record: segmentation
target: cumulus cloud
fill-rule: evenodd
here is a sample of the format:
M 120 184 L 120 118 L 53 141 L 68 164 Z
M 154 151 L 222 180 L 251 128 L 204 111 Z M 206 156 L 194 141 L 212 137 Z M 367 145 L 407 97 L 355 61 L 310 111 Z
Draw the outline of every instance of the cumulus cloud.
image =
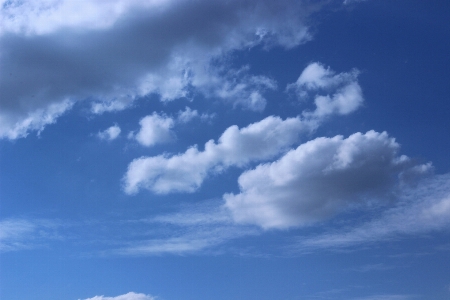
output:
M 236 126 L 229 127 L 222 135 L 217 143 L 211 140 L 206 143 L 204 151 L 199 151 L 196 145 L 188 149 L 185 153 L 172 156 L 162 155 L 151 157 L 143 157 L 136 159 L 129 164 L 128 170 L 124 178 L 125 191 L 130 194 L 136 193 L 140 188 L 145 188 L 156 193 L 185 192 L 193 192 L 200 186 L 208 174 L 218 173 L 233 165 L 241 167 L 249 162 L 268 159 L 282 152 L 297 141 L 300 133 L 312 132 L 327 116 L 347 114 L 357 109 L 363 101 L 361 90 L 356 80 L 356 75 L 348 73 L 335 74 L 318 63 L 313 63 L 306 68 L 295 85 L 300 86 L 305 85 L 308 89 L 325 88 L 330 91 L 337 90 L 332 99 L 327 96 L 316 97 L 316 108 L 314 112 L 304 111 L 301 117 L 287 119 L 283 121 L 276 117 L 270 117 L 241 129 Z M 198 115 L 197 111 L 187 108 L 179 112 L 178 121 L 182 123 L 190 120 Z M 166 135 L 173 134 L 170 130 L 173 125 L 173 119 L 165 118 L 157 123 L 165 124 L 160 131 Z M 154 113 L 150 118 L 161 120 Z M 153 145 L 149 142 L 145 143 L 141 138 L 140 142 L 145 145 Z M 266 81 L 262 77 L 256 81 Z M 147 127 L 152 128 L 154 121 Z M 136 137 L 138 139 L 143 128 Z M 152 132 L 157 130 L 150 129 L 147 131 Z M 151 136 L 145 133 L 144 137 Z M 344 87 L 340 86 L 344 83 Z
M 140 293 L 129 292 L 129 293 L 113 297 L 99 296 L 95 296 L 91 298 L 87 298 L 83 300 L 156 300 L 157 298 L 150 295 L 148 295 Z
M 138 192 L 141 187 L 160 194 L 175 192 L 193 192 L 200 186 L 207 175 L 213 173 L 218 173 L 231 166 L 243 166 L 249 162 L 272 158 L 297 141 L 301 132 L 310 132 L 312 124 L 297 117 L 284 120 L 278 117 L 271 116 L 240 129 L 236 126 L 232 126 L 225 130 L 217 142 L 211 140 L 206 143 L 202 152 L 195 145 L 183 153 L 174 156 L 162 155 L 151 157 L 142 157 L 134 160 L 129 164 L 127 172 L 123 180 L 126 193 L 132 194 Z
M 308 99 L 312 94 L 314 97 L 314 102 L 317 108 L 312 112 L 304 112 L 305 116 L 323 117 L 334 114 L 346 115 L 358 109 L 363 104 L 363 99 L 362 90 L 357 81 L 358 71 L 354 70 L 350 72 L 344 72 L 337 74 L 329 68 L 325 68 L 322 64 L 316 62 L 309 64 L 301 74 L 296 82 L 288 85 L 286 91 L 295 92 L 299 99 Z
M 110 141 L 115 139 L 120 135 L 121 131 L 120 127 L 117 125 L 113 125 L 107 129 L 98 133 L 97 135 L 100 139 L 104 140 L 108 140 Z
M 52 0 L 22 1 L 14 0 L 3 3 L 0 12 L 1 23 L 0 40 L 2 47 L 0 54 L 0 88 L 2 95 L 0 102 L 0 137 L 12 139 L 26 136 L 28 132 L 42 129 L 69 108 L 64 101 L 75 102 L 85 100 L 93 101 L 92 112 L 99 113 L 123 109 L 130 106 L 136 98 L 156 93 L 164 101 L 188 96 L 190 88 L 209 97 L 214 97 L 254 110 L 262 110 L 265 105 L 264 91 L 276 87 L 275 82 L 267 77 L 251 75 L 246 67 L 231 69 L 225 67 L 221 58 L 235 50 L 240 50 L 259 45 L 290 48 L 311 39 L 303 20 L 322 5 L 290 0 L 276 1 L 125 1 L 121 0 L 80 2 L 73 0 Z
M 378 133 L 374 131 L 370 131 L 364 134 L 356 133 L 346 138 L 339 136 L 328 138 L 323 137 L 312 140 L 287 153 L 281 158 L 275 162 L 259 165 L 255 169 L 244 172 L 239 178 L 240 194 L 224 194 L 225 205 L 231 212 L 236 222 L 243 223 L 255 224 L 265 228 L 283 228 L 306 225 L 326 219 L 350 207 L 356 207 L 370 204 L 373 199 L 388 198 L 402 173 L 408 170 L 415 165 L 409 158 L 403 155 L 398 157 L 399 144 L 385 133 Z M 424 165 L 423 172 L 429 171 L 432 165 Z
M 421 181 L 417 186 L 412 187 L 404 186 L 400 194 L 399 200 L 397 205 L 383 212 L 381 216 L 376 217 L 365 223 L 357 225 L 353 228 L 331 233 L 327 233 L 311 238 L 304 239 L 300 244 L 300 248 L 332 248 L 347 247 L 357 245 L 398 238 L 404 236 L 439 231 L 446 228 L 450 228 L 450 174 L 436 175 Z
M 135 136 L 135 139 L 142 145 L 147 147 L 152 146 L 156 144 L 165 143 L 175 140 L 175 133 L 171 130 L 174 126 L 174 120 L 170 117 L 163 115 L 159 115 L 156 113 L 151 114 L 153 115 L 149 115 L 140 120 L 141 127 L 139 131 Z

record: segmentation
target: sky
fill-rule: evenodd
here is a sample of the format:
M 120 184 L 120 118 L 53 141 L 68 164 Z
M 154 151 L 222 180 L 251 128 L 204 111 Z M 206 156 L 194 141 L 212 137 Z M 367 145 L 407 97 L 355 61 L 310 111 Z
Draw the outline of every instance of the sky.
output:
M 450 30 L 448 1 L 389 0 L 213 0 L 0 0 L 0 299 L 11 300 L 159 300 L 300 299 L 389 300 L 450 299 Z

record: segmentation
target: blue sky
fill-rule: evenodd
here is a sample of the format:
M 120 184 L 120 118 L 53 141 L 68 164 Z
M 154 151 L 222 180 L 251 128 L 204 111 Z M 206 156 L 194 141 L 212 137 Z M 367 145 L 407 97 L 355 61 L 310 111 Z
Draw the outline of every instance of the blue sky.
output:
M 397 300 L 450 298 L 450 145 L 450 30 L 448 1 L 257 1 L 113 0 L 109 1 L 49 0 L 26 1 L 2 0 L 0 25 L 0 299 L 166 300 L 211 299 L 324 299 Z

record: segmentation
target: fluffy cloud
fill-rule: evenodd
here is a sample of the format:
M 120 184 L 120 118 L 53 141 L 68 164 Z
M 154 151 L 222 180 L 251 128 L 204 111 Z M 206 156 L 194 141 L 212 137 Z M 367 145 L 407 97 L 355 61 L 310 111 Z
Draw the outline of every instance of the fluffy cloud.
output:
M 240 194 L 224 194 L 225 205 L 232 213 L 236 222 L 255 224 L 265 228 L 282 228 L 305 225 L 326 219 L 338 213 L 346 208 L 369 204 L 376 197 L 388 198 L 400 175 L 414 166 L 413 162 L 405 156 L 398 156 L 399 144 L 385 132 L 381 133 L 370 131 L 365 134 L 356 133 L 345 139 L 341 136 L 336 136 L 332 138 L 317 138 L 301 145 L 297 149 L 289 151 L 280 159 L 274 162 L 260 165 L 254 169 L 244 172 L 239 178 Z M 423 172 L 429 171 L 431 165 L 423 165 Z
M 121 131 L 120 127 L 117 125 L 113 125 L 107 129 L 98 133 L 97 135 L 100 139 L 104 140 L 108 140 L 110 141 L 115 139 L 120 135 Z
M 305 239 L 300 244 L 300 248 L 326 248 L 347 247 L 356 245 L 370 243 L 410 235 L 419 234 L 442 230 L 450 227 L 450 174 L 443 175 L 435 175 L 421 181 L 418 185 L 413 187 L 405 186 L 401 191 L 397 205 L 383 212 L 381 216 L 376 217 L 365 223 L 357 225 L 353 228 Z
M 300 99 L 307 99 L 310 95 L 314 95 L 314 100 L 316 107 L 315 111 L 311 112 L 304 112 L 305 116 L 323 117 L 334 114 L 346 115 L 358 109 L 363 104 L 363 97 L 361 88 L 357 81 L 358 71 L 356 70 L 347 73 L 345 72 L 337 74 L 335 72 L 319 63 L 310 63 L 305 69 L 299 77 L 297 81 L 287 86 L 287 91 L 294 91 Z M 325 93 L 323 96 L 317 93 Z
M 150 190 L 156 193 L 185 192 L 193 192 L 200 186 L 207 175 L 211 173 L 218 173 L 230 166 L 243 166 L 252 161 L 268 159 L 276 155 L 297 141 L 300 133 L 311 130 L 311 124 L 299 118 L 289 118 L 285 120 L 271 116 L 241 129 L 236 126 L 231 126 L 222 134 L 217 143 L 211 140 L 206 143 L 202 152 L 195 146 L 191 147 L 184 153 L 172 156 L 162 155 L 151 157 L 143 157 L 133 160 L 129 165 L 128 170 L 124 178 L 124 188 L 127 193 L 132 194 L 143 188 Z
M 312 131 L 328 116 L 346 114 L 356 110 L 363 101 L 361 90 L 356 80 L 356 74 L 344 73 L 336 74 L 317 63 L 313 63 L 304 70 L 295 86 L 300 93 L 303 85 L 307 89 L 325 88 L 330 91 L 337 90 L 332 99 L 327 96 L 317 97 L 315 101 L 316 107 L 314 112 L 302 112 L 303 117 L 291 118 L 284 121 L 276 117 L 269 117 L 240 130 L 237 126 L 230 126 L 222 135 L 217 143 L 211 140 L 206 143 L 204 151 L 199 151 L 196 145 L 190 148 L 184 153 L 172 156 L 162 155 L 151 157 L 143 157 L 136 159 L 129 164 L 128 170 L 124 178 L 125 191 L 130 194 L 135 193 L 142 187 L 157 193 L 184 192 L 193 192 L 200 186 L 207 175 L 213 173 L 217 173 L 232 165 L 242 166 L 252 161 L 268 159 L 282 152 L 298 140 L 299 134 Z M 170 130 L 173 125 L 173 119 L 159 117 L 154 113 L 148 121 L 148 126 L 144 126 L 142 119 L 141 123 L 142 128 L 136 137 L 142 144 L 149 146 L 154 142 L 144 142 L 144 137 L 151 137 L 151 132 L 162 132 L 161 136 L 169 137 L 172 133 Z M 182 123 L 188 121 L 199 114 L 187 108 L 184 112 L 179 112 L 178 121 Z M 157 130 L 151 129 L 156 126 L 156 119 L 161 129 Z M 266 81 L 260 77 L 257 81 Z M 155 137 L 149 140 L 156 141 Z M 287 88 L 292 89 L 292 85 Z
M 96 296 L 91 298 L 87 298 L 83 300 L 154 300 L 158 299 L 152 296 L 139 293 L 129 292 L 129 293 L 113 297 L 100 296 Z
M 181 123 L 187 123 L 193 119 L 199 116 L 199 115 L 197 110 L 193 110 L 188 107 L 186 107 L 184 111 L 182 111 L 180 110 L 178 114 L 178 121 Z
M 123 109 L 131 105 L 136 98 L 155 93 L 164 101 L 187 96 L 190 88 L 210 97 L 214 97 L 255 110 L 263 110 L 265 103 L 264 90 L 276 88 L 275 82 L 267 77 L 251 75 L 246 67 L 230 70 L 221 59 L 233 50 L 245 49 L 259 44 L 268 47 L 276 45 L 289 49 L 310 39 L 304 20 L 321 4 L 308 5 L 300 1 L 157 1 L 91 1 L 84 3 L 72 0 L 13 1 L 4 2 L 0 11 L 2 26 L 0 33 L 0 43 L 2 47 L 0 58 L 0 88 L 2 95 L 0 102 L 0 137 L 12 139 L 26 136 L 32 130 L 41 130 L 69 108 L 65 101 L 75 102 L 88 99 L 93 101 L 92 112 L 99 113 Z
M 174 120 L 168 116 L 160 115 L 154 113 L 145 117 L 139 122 L 141 126 L 139 132 L 135 135 L 135 139 L 141 144 L 148 147 L 156 144 L 169 142 L 175 140 L 175 135 L 172 130 L 174 124 Z

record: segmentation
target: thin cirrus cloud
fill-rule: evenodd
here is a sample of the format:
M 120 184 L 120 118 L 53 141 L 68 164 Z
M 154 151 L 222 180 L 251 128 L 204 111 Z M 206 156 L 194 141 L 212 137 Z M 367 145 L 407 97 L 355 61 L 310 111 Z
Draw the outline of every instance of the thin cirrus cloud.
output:
M 254 169 L 244 172 L 239 178 L 240 194 L 224 194 L 225 205 L 231 212 L 236 222 L 242 223 L 255 224 L 265 228 L 286 228 L 296 226 L 302 226 L 324 220 L 350 207 L 369 203 L 378 197 L 388 198 L 394 187 L 403 174 L 411 175 L 415 172 L 419 175 L 430 171 L 432 165 L 424 165 L 422 169 L 417 167 L 407 156 L 398 156 L 399 144 L 385 132 L 381 133 L 370 131 L 364 134 L 356 133 L 346 138 L 339 136 L 331 138 L 317 138 L 303 144 L 287 153 L 277 161 L 259 165 Z
M 87 298 L 83 300 L 156 300 L 157 298 L 153 296 L 140 293 L 130 292 L 129 293 L 117 296 L 115 296 L 111 297 L 102 295 L 103 296 L 95 296 L 91 298 Z
M 27 219 L 11 218 L 0 221 L 0 252 L 8 252 L 34 248 L 39 247 L 52 240 L 61 238 L 58 230 L 59 224 L 48 220 L 37 220 Z
M 230 166 L 243 166 L 249 162 L 270 159 L 285 150 L 298 141 L 301 134 L 313 131 L 327 116 L 351 113 L 363 104 L 362 91 L 357 81 L 356 75 L 351 76 L 346 73 L 334 75 L 334 78 L 347 78 L 343 80 L 330 79 L 323 76 L 317 76 L 309 81 L 339 81 L 339 84 L 326 83 L 327 88 L 326 92 L 334 92 L 333 98 L 339 99 L 321 103 L 316 102 L 316 108 L 313 112 L 305 111 L 303 117 L 289 118 L 283 121 L 278 117 L 271 116 L 241 129 L 236 126 L 231 126 L 222 134 L 217 143 L 211 140 L 206 143 L 203 151 L 199 151 L 197 146 L 190 147 L 185 153 L 171 156 L 163 155 L 137 158 L 130 163 L 123 180 L 125 193 L 134 194 L 143 188 L 159 194 L 163 194 L 175 192 L 192 192 L 199 188 L 206 177 L 210 175 L 219 173 Z M 146 138 L 151 138 L 154 133 L 161 131 L 168 135 L 173 121 L 164 119 L 168 126 L 163 126 L 163 130 L 148 130 L 148 134 L 142 134 L 142 141 Z M 305 69 L 300 78 L 313 66 L 320 71 L 334 72 L 326 69 L 320 64 L 314 63 Z M 147 118 L 155 119 L 160 118 L 155 114 Z M 342 92 L 342 90 L 352 90 L 352 92 Z M 330 98 L 326 94 L 322 98 Z M 297 90 L 301 90 L 301 85 Z M 146 143 L 150 145 L 154 143 Z
M 259 235 L 262 231 L 255 226 L 244 226 L 234 223 L 228 210 L 227 210 L 220 205 L 220 200 L 214 200 L 210 199 L 198 205 L 190 205 L 177 212 L 163 215 L 159 215 L 143 219 L 133 221 L 130 223 L 140 226 L 140 228 L 157 228 L 162 225 L 164 234 L 154 231 L 150 234 L 124 242 L 122 247 L 110 251 L 110 253 L 117 255 L 132 256 L 142 256 L 166 254 L 175 254 L 179 255 L 202 252 L 205 253 L 216 253 L 225 251 L 224 244 L 231 241 L 245 237 Z
M 136 98 L 152 94 L 158 94 L 161 100 L 166 101 L 188 96 L 190 89 L 253 110 L 261 110 L 265 107 L 264 90 L 276 88 L 276 83 L 268 77 L 250 75 L 246 66 L 234 69 L 226 68 L 226 60 L 221 60 L 231 51 L 261 45 L 268 47 L 276 45 L 286 48 L 291 48 L 311 39 L 305 19 L 320 8 L 320 4 L 306 4 L 302 1 L 152 1 L 115 1 L 105 9 L 105 1 L 90 1 L 79 6 L 79 1 L 62 1 L 40 0 L 31 2 L 9 1 L 2 6 L 0 16 L 3 25 L 0 34 L 0 42 L 2 46 L 0 84 L 2 95 L 0 102 L 0 137 L 10 139 L 25 137 L 32 131 L 41 131 L 49 124 L 53 123 L 76 102 L 85 100 L 92 102 L 92 113 L 99 113 L 124 109 L 130 106 Z

